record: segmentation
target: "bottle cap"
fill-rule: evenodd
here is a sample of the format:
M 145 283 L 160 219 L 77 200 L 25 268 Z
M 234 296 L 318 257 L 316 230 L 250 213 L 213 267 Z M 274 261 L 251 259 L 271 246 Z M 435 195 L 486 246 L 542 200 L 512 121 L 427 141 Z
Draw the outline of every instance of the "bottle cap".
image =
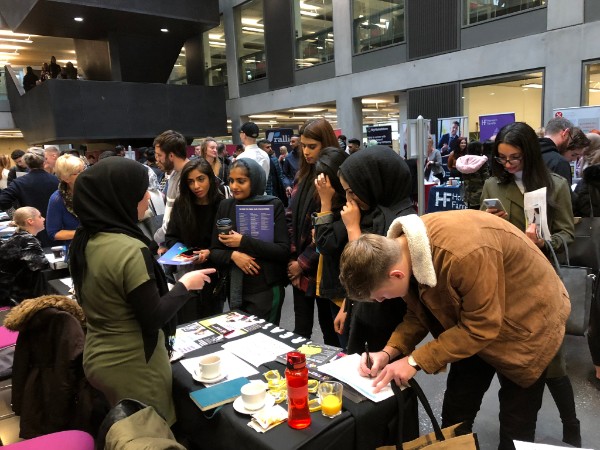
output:
M 301 369 L 305 367 L 306 363 L 306 358 L 304 354 L 300 352 L 295 351 L 293 352 L 287 352 L 287 369 Z

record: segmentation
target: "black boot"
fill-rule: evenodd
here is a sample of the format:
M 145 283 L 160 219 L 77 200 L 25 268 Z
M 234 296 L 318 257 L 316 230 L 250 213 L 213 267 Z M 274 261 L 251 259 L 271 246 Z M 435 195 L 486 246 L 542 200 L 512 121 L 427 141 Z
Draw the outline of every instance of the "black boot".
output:
M 546 383 L 557 406 L 563 425 L 563 442 L 578 448 L 582 447 L 580 428 L 580 423 L 576 415 L 574 395 L 570 379 L 566 376 L 556 378 L 547 378 Z

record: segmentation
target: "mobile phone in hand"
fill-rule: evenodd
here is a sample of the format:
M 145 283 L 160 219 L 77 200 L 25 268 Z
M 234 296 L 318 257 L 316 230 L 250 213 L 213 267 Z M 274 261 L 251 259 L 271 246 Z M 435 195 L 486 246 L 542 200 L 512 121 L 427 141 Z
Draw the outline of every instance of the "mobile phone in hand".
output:
M 491 198 L 489 199 L 484 199 L 483 202 L 487 209 L 495 209 L 507 212 L 500 200 L 496 198 Z

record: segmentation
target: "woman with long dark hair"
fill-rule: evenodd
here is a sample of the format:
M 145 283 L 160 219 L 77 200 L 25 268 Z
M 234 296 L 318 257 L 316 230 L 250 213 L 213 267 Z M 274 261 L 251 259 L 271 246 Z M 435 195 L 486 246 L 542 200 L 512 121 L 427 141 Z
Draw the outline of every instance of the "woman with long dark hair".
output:
M 316 290 L 316 275 L 319 257 L 312 236 L 312 213 L 319 210 L 319 199 L 315 190 L 316 164 L 322 149 L 326 147 L 339 148 L 339 144 L 332 127 L 326 119 L 321 118 L 306 122 L 300 129 L 300 138 L 302 154 L 291 197 L 288 213 L 291 241 L 291 260 L 288 264 L 288 276 L 293 286 L 294 300 L 295 325 L 294 332 L 307 338 L 311 337 L 313 325 Z M 329 319 L 330 311 L 328 300 L 317 300 L 317 305 L 319 312 L 319 318 L 325 318 L 320 324 L 326 341 L 335 341 L 337 337 Z
M 174 204 L 166 234 L 166 244 L 169 249 L 178 242 L 182 243 L 189 249 L 193 249 L 197 257 L 193 264 L 180 266 L 181 274 L 195 269 L 208 267 L 210 255 L 211 238 L 214 227 L 216 214 L 220 203 L 225 197 L 219 188 L 219 183 L 209 163 L 203 158 L 196 158 L 186 163 L 180 176 L 179 187 L 179 195 Z M 178 312 L 178 323 L 185 323 L 223 312 L 225 290 L 214 291 L 219 285 L 219 275 L 216 273 L 211 275 L 212 284 L 210 288 L 197 292 L 193 300 L 188 301 Z
M 327 147 L 321 151 L 316 167 L 317 175 L 315 186 L 320 199 L 320 211 L 313 213 L 314 234 L 318 252 L 320 256 L 317 274 L 317 295 L 319 299 L 328 299 L 331 312 L 329 319 L 332 324 L 339 311 L 345 297 L 346 293 L 339 279 L 339 261 L 344 247 L 348 241 L 346 229 L 341 219 L 341 211 L 346 202 L 345 193 L 338 176 L 339 167 L 346 159 L 348 155 L 340 149 L 333 147 Z M 329 342 L 326 339 L 325 344 L 339 346 L 345 350 L 347 343 L 347 334 L 338 333 L 337 340 Z M 320 321 L 326 321 L 327 317 L 318 316 Z
M 563 242 L 567 245 L 573 241 L 574 229 L 570 187 L 565 179 L 549 171 L 543 161 L 539 142 L 534 130 L 524 122 L 515 122 L 502 128 L 498 134 L 494 143 L 492 170 L 492 177 L 485 182 L 481 199 L 498 198 L 506 210 L 491 209 L 482 204 L 481 209 L 506 219 L 526 234 L 546 255 L 551 257 L 547 246 L 551 245 L 555 252 L 563 250 Z M 546 383 L 558 408 L 563 425 L 563 441 L 577 447 L 581 447 L 580 425 L 576 415 L 573 390 L 568 376 L 562 347 L 547 369 Z M 551 235 L 548 242 L 540 238 L 535 223 L 526 224 L 524 205 L 524 193 L 546 187 L 547 223 Z
M 102 160 L 77 177 L 73 207 L 81 223 L 70 246 L 70 268 L 77 298 L 86 315 L 87 329 L 83 364 L 86 377 L 90 384 L 102 392 L 112 407 L 125 398 L 132 398 L 152 406 L 172 425 L 176 420 L 172 396 L 172 376 L 169 353 L 175 330 L 175 314 L 191 297 L 189 290 L 202 289 L 215 269 L 206 269 L 185 273 L 169 292 L 163 271 L 150 253 L 149 240 L 136 224 L 147 210 L 149 201 L 147 168 L 137 162 L 124 158 L 113 157 Z
M 286 277 L 285 264 L 289 258 L 289 238 L 286 227 L 285 214 L 282 202 L 275 196 L 265 195 L 266 177 L 264 170 L 256 161 L 248 158 L 240 158 L 230 166 L 229 183 L 233 198 L 224 200 L 220 203 L 217 213 L 217 219 L 230 218 L 233 230 L 237 230 L 237 207 L 249 205 L 273 205 L 273 242 L 233 231 L 228 234 L 220 234 L 215 226 L 212 236 L 211 260 L 220 267 L 226 268 L 229 273 L 229 300 L 231 309 L 238 308 L 245 312 L 255 315 L 275 324 L 279 324 L 285 293 Z

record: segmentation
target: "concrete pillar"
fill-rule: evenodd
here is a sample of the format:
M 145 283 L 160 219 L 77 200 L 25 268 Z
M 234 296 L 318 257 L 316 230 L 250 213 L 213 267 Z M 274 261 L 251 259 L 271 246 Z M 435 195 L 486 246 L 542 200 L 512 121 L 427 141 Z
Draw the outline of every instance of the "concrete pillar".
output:
M 335 72 L 336 76 L 347 75 L 352 73 L 352 20 L 350 0 L 333 0 L 333 16 L 334 38 L 334 52 Z
M 343 134 L 347 136 L 347 138 L 355 138 L 362 139 L 362 104 L 360 98 L 352 98 L 349 94 L 349 90 L 341 90 L 341 91 L 336 99 L 336 104 L 338 120 L 337 127 L 341 129 Z

